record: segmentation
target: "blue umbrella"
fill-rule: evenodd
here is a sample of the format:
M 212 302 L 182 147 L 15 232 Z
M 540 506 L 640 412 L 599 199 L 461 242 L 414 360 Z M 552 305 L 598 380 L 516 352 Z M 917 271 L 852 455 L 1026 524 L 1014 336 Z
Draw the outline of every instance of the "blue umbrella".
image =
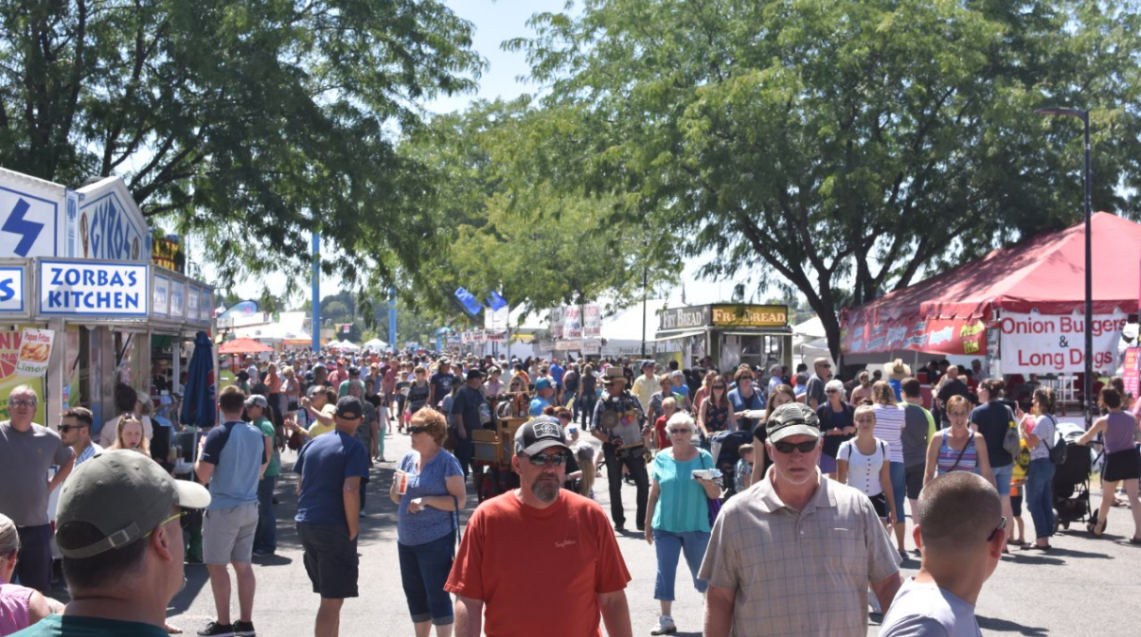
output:
M 214 362 L 211 340 L 204 330 L 196 333 L 194 351 L 190 360 L 182 407 L 181 420 L 183 425 L 205 429 L 213 427 L 215 423 L 215 388 L 212 381 Z

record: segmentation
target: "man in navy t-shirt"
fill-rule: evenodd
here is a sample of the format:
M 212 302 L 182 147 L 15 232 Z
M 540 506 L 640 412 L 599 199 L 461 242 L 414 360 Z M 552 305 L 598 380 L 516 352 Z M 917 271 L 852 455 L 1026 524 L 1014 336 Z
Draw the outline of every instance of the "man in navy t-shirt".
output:
M 338 401 L 335 414 L 336 429 L 329 434 L 312 439 L 302 448 L 294 465 L 294 472 L 301 474 L 296 522 L 304 553 L 304 565 L 315 590 L 320 594 L 321 600 L 316 622 L 316 634 L 334 634 L 344 599 L 358 596 L 358 571 L 357 542 L 359 527 L 361 479 L 368 475 L 369 455 L 363 444 L 353 436 L 362 421 L 363 406 L 357 397 L 345 396 Z
M 456 377 L 451 371 L 449 359 L 443 358 L 439 360 L 438 371 L 432 375 L 429 381 L 431 392 L 429 400 L 429 405 L 438 409 L 443 399 L 451 393 L 453 384 L 456 382 Z

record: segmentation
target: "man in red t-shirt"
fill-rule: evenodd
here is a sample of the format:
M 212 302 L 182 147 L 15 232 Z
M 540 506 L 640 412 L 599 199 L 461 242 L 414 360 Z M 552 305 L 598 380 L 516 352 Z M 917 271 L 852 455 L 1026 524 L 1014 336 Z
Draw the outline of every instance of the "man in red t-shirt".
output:
M 601 637 L 600 615 L 610 637 L 632 637 L 630 616 L 624 589 L 631 579 L 603 508 L 592 500 L 560 488 L 565 479 L 565 460 L 571 452 L 560 424 L 548 416 L 526 422 L 516 433 L 513 466 L 520 478 L 520 488 L 487 501 L 478 507 L 468 523 L 445 589 L 457 595 L 455 637 L 480 637 L 481 631 L 489 637 L 510 637 L 545 633 Z M 543 580 L 542 598 L 556 603 L 536 603 L 535 575 L 537 571 L 556 575 Z

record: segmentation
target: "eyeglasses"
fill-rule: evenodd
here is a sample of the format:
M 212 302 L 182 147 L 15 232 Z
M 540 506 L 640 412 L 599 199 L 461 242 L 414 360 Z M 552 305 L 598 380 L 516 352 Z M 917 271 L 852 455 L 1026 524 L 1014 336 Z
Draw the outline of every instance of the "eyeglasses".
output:
M 833 389 L 829 389 L 831 390 L 825 390 L 825 393 L 828 394 L 832 394 L 837 393 L 837 390 Z
M 36 407 L 36 401 L 32 400 L 14 400 L 9 402 L 9 407 Z
M 424 426 L 409 426 L 408 430 L 410 434 L 417 434 L 426 433 L 428 430 L 428 428 Z
M 566 454 L 561 453 L 557 453 L 555 454 L 537 454 L 528 456 L 530 463 L 535 466 L 546 466 L 548 463 L 554 466 L 561 466 L 565 464 L 567 460 Z
M 687 427 L 683 427 L 679 428 L 671 428 L 667 431 L 672 435 L 691 434 L 693 430 Z
M 818 366 L 825 369 L 830 369 L 832 365 L 828 364 L 819 364 Z
M 143 536 L 144 538 L 149 536 L 158 528 L 177 518 L 180 518 L 180 527 L 185 531 L 189 529 L 189 511 L 183 510 L 167 518 L 158 524 L 155 528 L 148 532 Z
M 991 542 L 999 531 L 1005 529 L 1008 521 L 1007 517 L 1003 516 L 1000 520 L 998 524 L 987 537 L 987 542 Z
M 774 448 L 782 454 L 791 454 L 795 449 L 803 454 L 811 453 L 816 448 L 817 444 L 816 440 L 803 441 L 805 442 L 795 443 L 782 441 L 773 443 Z
M 88 425 L 82 424 L 80 425 L 59 425 L 57 430 L 61 433 L 69 433 L 71 430 L 75 429 L 75 430 L 87 428 L 90 426 Z

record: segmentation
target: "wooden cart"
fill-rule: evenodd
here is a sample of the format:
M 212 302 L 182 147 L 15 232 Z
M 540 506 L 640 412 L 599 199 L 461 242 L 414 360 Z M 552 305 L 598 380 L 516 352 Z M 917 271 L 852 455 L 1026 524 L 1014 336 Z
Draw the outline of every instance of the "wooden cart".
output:
M 472 463 L 472 478 L 479 502 L 516 488 L 519 484 L 519 480 L 512 468 L 511 461 L 514 454 L 514 438 L 518 428 L 531 419 L 528 415 L 514 415 L 497 418 L 495 429 L 484 429 L 473 432 L 474 453 Z

